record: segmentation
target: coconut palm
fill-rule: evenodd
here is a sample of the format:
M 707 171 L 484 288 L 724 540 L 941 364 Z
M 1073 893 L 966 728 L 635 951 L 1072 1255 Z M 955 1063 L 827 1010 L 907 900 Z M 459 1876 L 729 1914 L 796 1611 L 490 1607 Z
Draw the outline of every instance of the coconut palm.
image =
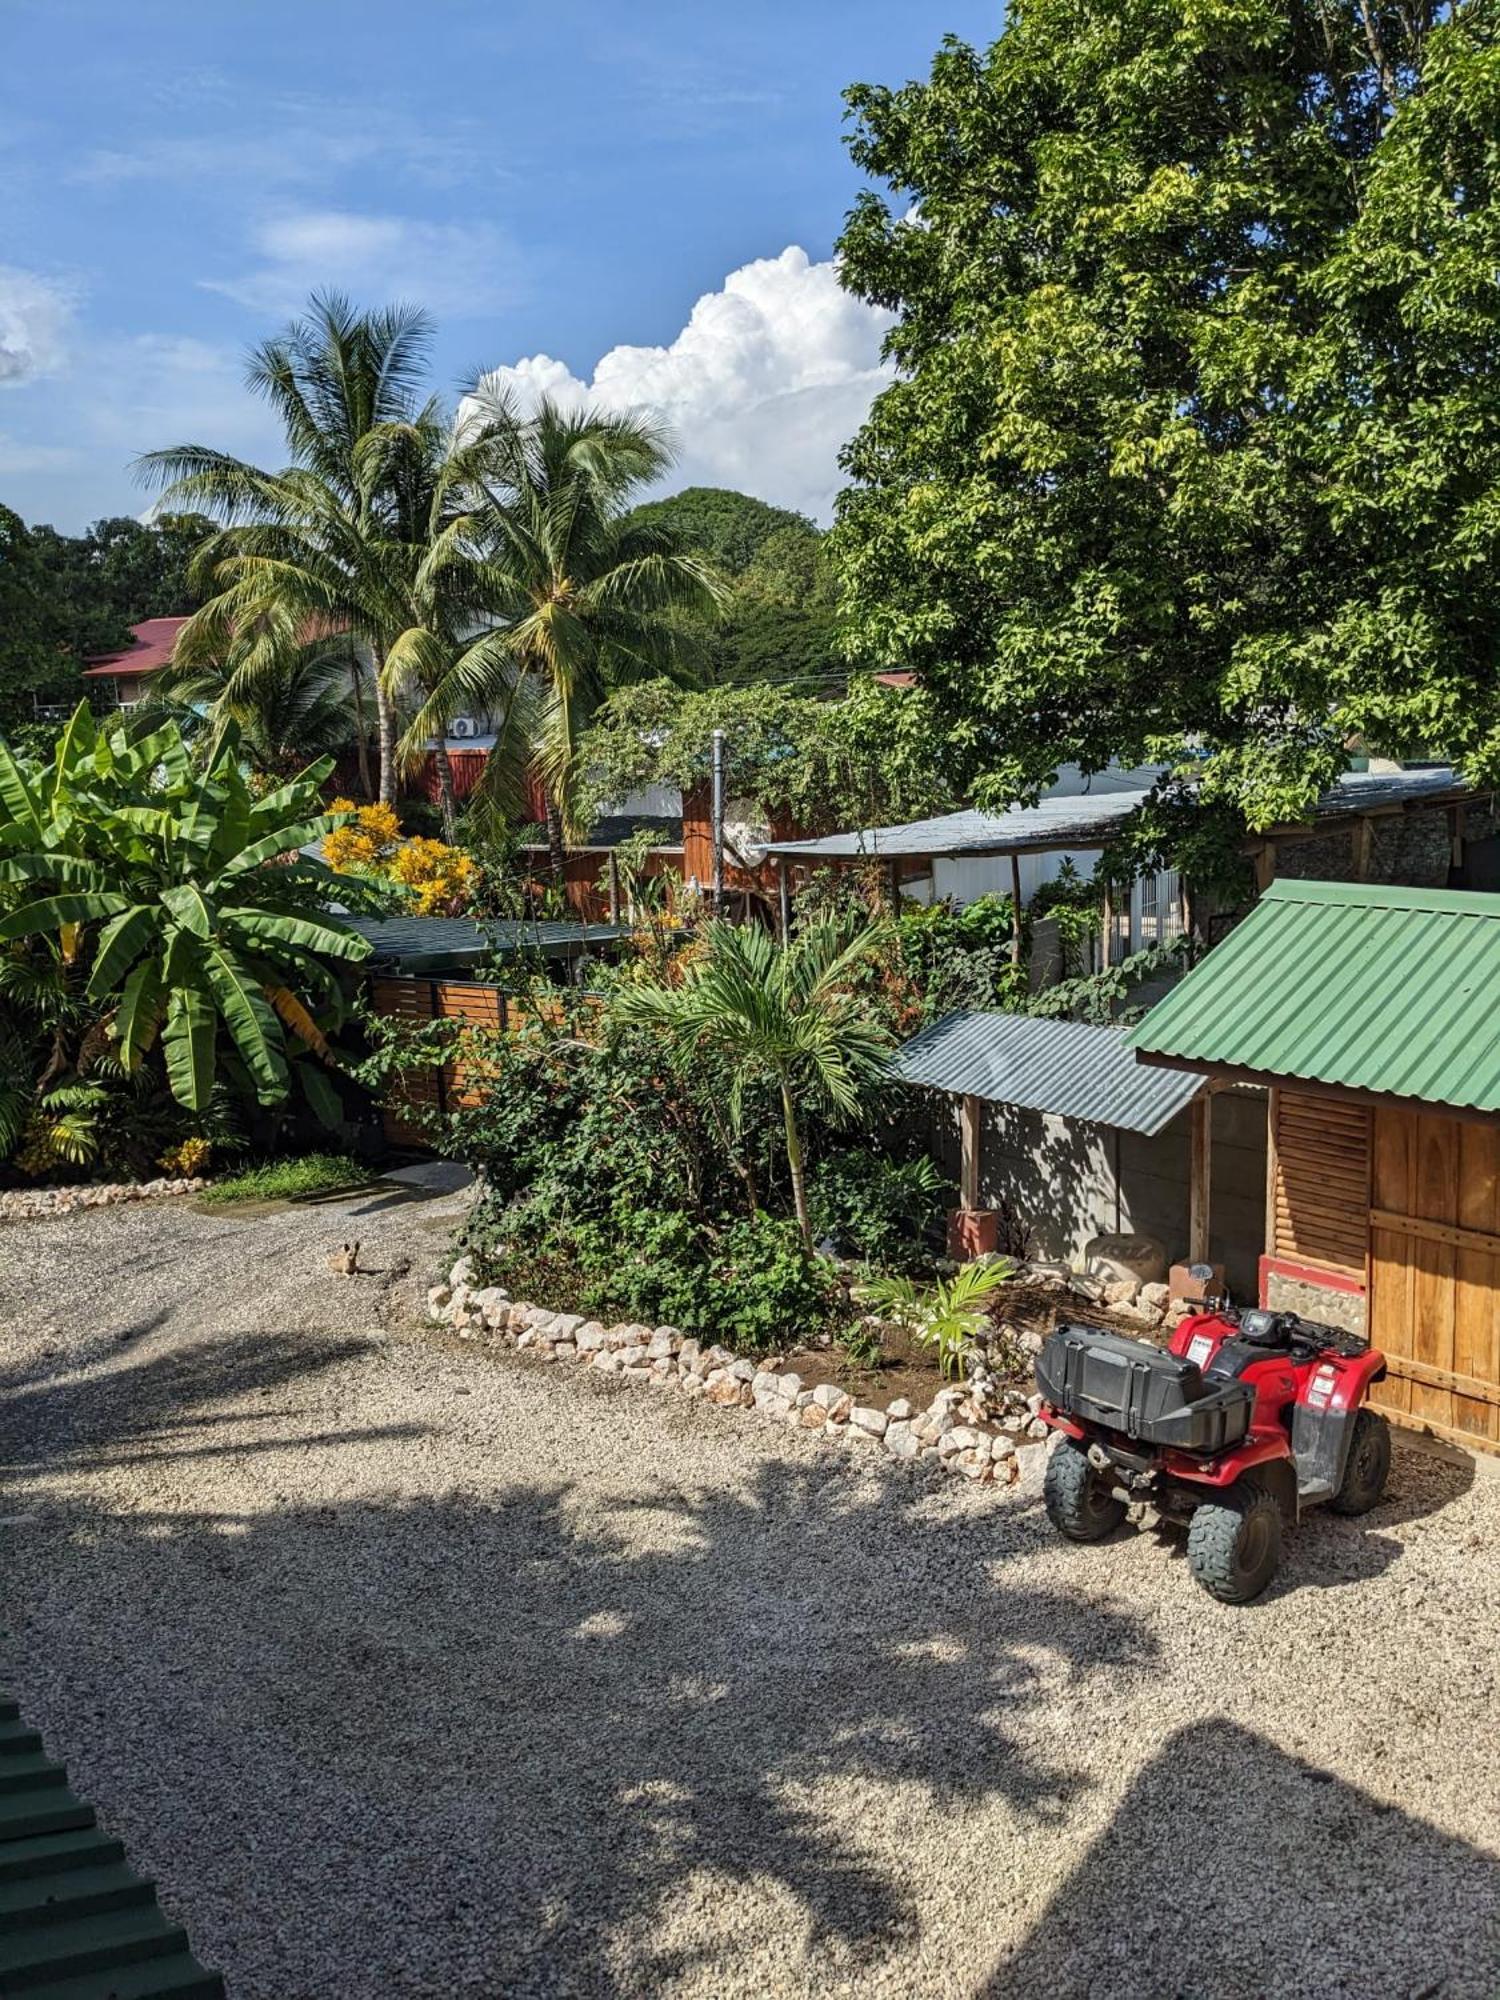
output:
M 406 307 L 357 314 L 345 298 L 332 292 L 315 296 L 306 315 L 251 353 L 248 385 L 271 403 L 285 430 L 290 464 L 274 473 L 204 445 L 186 444 L 146 454 L 136 470 L 171 506 L 199 508 L 221 524 L 195 557 L 195 579 L 211 582 L 218 592 L 184 627 L 177 645 L 183 665 L 200 666 L 239 650 L 243 692 L 259 672 L 282 673 L 290 656 L 316 633 L 347 631 L 362 649 L 376 704 L 380 751 L 379 796 L 389 803 L 395 796 L 396 718 L 383 669 L 390 645 L 411 623 L 400 587 L 412 564 L 404 553 L 427 532 L 431 458 L 447 428 L 435 402 L 417 400 L 433 329 L 425 313 Z
M 562 873 L 563 837 L 578 831 L 580 735 L 612 688 L 633 680 L 690 675 L 692 642 L 688 614 L 718 614 L 723 589 L 705 562 L 682 551 L 669 531 L 623 518 L 630 498 L 669 469 L 672 457 L 664 431 L 645 418 L 569 411 L 544 398 L 531 413 L 482 384 L 465 402 L 458 434 L 464 456 L 450 477 L 448 490 L 468 503 L 450 522 L 446 541 L 433 540 L 432 578 L 455 566 L 464 572 L 455 598 L 483 608 L 489 626 L 467 645 L 451 648 L 457 625 L 449 622 L 450 663 L 439 673 L 440 648 L 428 648 L 427 695 L 407 733 L 414 748 L 457 712 L 475 709 L 489 713 L 498 738 L 482 782 L 492 797 L 514 786 L 529 751 L 544 781 L 554 873 Z
M 288 777 L 316 756 L 340 753 L 360 743 L 364 716 L 373 706 L 372 676 L 347 637 L 300 645 L 285 658 L 248 662 L 241 651 L 196 661 L 175 660 L 152 677 L 148 693 L 131 717 L 147 728 L 176 721 L 195 742 L 199 755 L 211 760 L 227 728 L 237 728 L 243 752 L 257 769 L 269 775 Z
M 866 1091 L 881 1075 L 893 1044 L 859 993 L 859 974 L 885 941 L 886 929 L 878 924 L 855 929 L 833 920 L 811 925 L 782 947 L 764 930 L 714 921 L 704 927 L 699 947 L 685 964 L 680 985 L 624 985 L 612 1000 L 615 1018 L 626 1023 L 654 1023 L 664 1028 L 685 1052 L 705 1049 L 717 1057 L 727 1078 L 727 1102 L 734 1130 L 741 1129 L 746 1091 L 756 1081 L 770 1080 L 779 1092 L 796 1216 L 806 1249 L 813 1250 L 806 1192 L 801 1110 L 820 1109 L 839 1119 L 854 1116 Z

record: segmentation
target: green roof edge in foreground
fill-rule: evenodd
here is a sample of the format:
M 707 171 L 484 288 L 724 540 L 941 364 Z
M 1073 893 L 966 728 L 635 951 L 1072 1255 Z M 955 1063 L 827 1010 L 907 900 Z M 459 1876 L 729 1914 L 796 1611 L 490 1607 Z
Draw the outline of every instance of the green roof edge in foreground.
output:
M 1500 895 L 1293 880 L 1272 884 L 1252 913 L 1129 1033 L 1129 1045 L 1140 1055 L 1273 1080 L 1284 1078 L 1485 1113 L 1500 1113 Z

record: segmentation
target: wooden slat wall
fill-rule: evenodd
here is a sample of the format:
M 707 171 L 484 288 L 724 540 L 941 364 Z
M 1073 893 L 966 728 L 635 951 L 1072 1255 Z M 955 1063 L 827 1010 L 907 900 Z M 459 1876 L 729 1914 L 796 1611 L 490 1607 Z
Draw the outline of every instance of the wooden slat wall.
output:
M 419 1026 L 435 1020 L 456 1020 L 478 1029 L 515 1031 L 529 1020 L 558 1021 L 562 1016 L 562 1003 L 546 1001 L 521 1003 L 483 982 L 399 977 L 372 980 L 371 999 L 376 1012 Z M 408 1072 L 392 1090 L 383 1111 L 383 1128 L 388 1142 L 405 1146 L 425 1146 L 430 1140 L 418 1121 L 417 1113 L 472 1108 L 482 1103 L 489 1076 L 482 1061 L 472 1058 L 422 1072 Z
M 1372 1341 L 1388 1356 L 1389 1375 L 1374 1394 L 1381 1406 L 1461 1441 L 1500 1445 L 1500 1126 L 1383 1106 L 1375 1114 L 1370 1324 Z
M 1323 1267 L 1364 1280 L 1367 1256 L 1371 1142 L 1369 1111 L 1363 1106 L 1305 1095 L 1282 1086 L 1274 1094 L 1270 1250 L 1273 1255 Z

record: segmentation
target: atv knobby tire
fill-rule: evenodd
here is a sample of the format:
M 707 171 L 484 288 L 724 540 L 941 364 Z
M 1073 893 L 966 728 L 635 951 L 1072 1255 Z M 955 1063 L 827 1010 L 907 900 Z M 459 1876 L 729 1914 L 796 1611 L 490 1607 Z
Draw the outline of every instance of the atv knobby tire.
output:
M 1369 1409 L 1361 1409 L 1356 1416 L 1341 1484 L 1328 1503 L 1333 1511 L 1345 1517 L 1365 1514 L 1378 1503 L 1383 1493 L 1391 1462 L 1390 1426 L 1384 1417 Z
M 1227 1604 L 1244 1604 L 1259 1595 L 1273 1577 L 1280 1560 L 1282 1520 L 1279 1503 L 1268 1490 L 1251 1479 L 1243 1479 L 1228 1487 L 1218 1500 L 1201 1502 L 1192 1513 L 1188 1534 L 1188 1561 L 1194 1577 L 1212 1596 Z
M 1044 1501 L 1049 1518 L 1063 1536 L 1079 1542 L 1099 1541 L 1111 1533 L 1125 1517 L 1125 1504 L 1115 1497 L 1089 1462 L 1084 1450 L 1067 1438 L 1049 1455 L 1044 1476 Z

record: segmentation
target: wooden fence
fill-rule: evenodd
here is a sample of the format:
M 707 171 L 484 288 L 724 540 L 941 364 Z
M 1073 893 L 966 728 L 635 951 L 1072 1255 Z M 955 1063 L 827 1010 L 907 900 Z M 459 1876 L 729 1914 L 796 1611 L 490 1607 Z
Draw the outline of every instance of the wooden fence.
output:
M 389 977 L 372 979 L 369 992 L 376 1013 L 418 1027 L 438 1021 L 453 1021 L 478 1029 L 506 1032 L 530 1020 L 560 1020 L 563 1003 L 520 1001 L 485 982 L 413 977 Z M 434 1065 L 428 1070 L 406 1072 L 391 1088 L 383 1108 L 383 1132 L 389 1144 L 423 1147 L 431 1142 L 420 1121 L 422 1114 L 474 1107 L 483 1102 L 487 1079 L 483 1063 L 471 1061 Z

